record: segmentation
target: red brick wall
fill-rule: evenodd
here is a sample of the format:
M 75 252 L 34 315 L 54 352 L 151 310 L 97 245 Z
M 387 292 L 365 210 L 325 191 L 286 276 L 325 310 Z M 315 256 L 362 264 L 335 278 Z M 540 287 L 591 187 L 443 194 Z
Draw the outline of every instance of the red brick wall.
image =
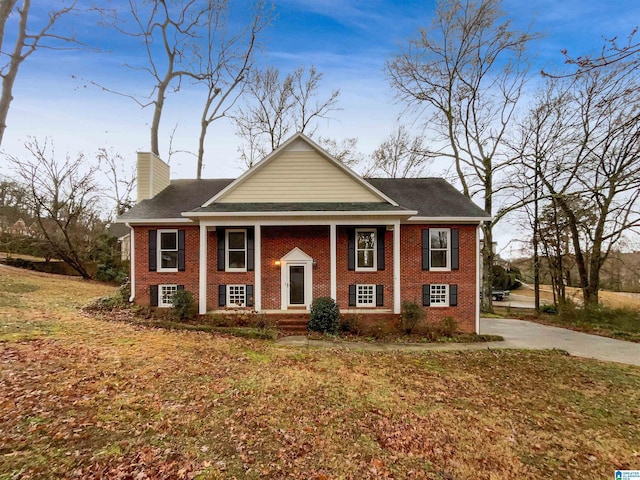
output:
M 436 321 L 450 315 L 456 320 L 462 331 L 475 332 L 476 295 L 476 226 L 456 225 L 459 230 L 460 260 L 460 270 L 445 272 L 422 271 L 421 235 L 424 228 L 447 228 L 451 225 L 401 225 L 401 301 L 407 300 L 422 304 L 422 284 L 458 284 L 458 307 L 427 307 L 427 321 Z M 274 264 L 296 246 L 318 261 L 313 269 L 313 298 L 330 295 L 329 226 L 312 226 L 290 227 L 262 227 L 262 309 L 281 309 L 281 267 Z M 148 231 L 158 227 L 135 227 L 136 282 L 135 291 L 136 303 L 149 305 L 149 285 L 160 284 L 182 284 L 198 299 L 199 226 L 165 226 L 161 229 L 185 229 L 185 272 L 148 272 Z M 337 227 L 337 302 L 343 310 L 348 309 L 348 285 L 353 284 L 384 284 L 384 310 L 393 309 L 393 231 L 385 232 L 385 270 L 369 272 L 348 271 L 348 240 L 346 227 Z M 208 232 L 207 289 L 207 309 L 218 309 L 218 284 L 255 284 L 255 272 L 218 272 L 217 267 L 217 241 L 216 232 Z
M 218 271 L 217 266 L 218 259 L 217 240 L 217 231 L 210 231 L 207 235 L 208 240 L 207 259 L 207 310 L 214 310 L 219 308 L 218 295 L 218 285 L 223 285 L 234 284 L 255 285 L 255 276 L 254 271 L 240 272 L 234 272 Z
M 337 227 L 337 302 L 341 309 L 349 309 L 349 285 L 354 284 L 380 284 L 384 285 L 384 305 L 378 309 L 393 309 L 393 232 L 389 231 L 385 232 L 385 269 L 376 271 L 358 271 L 348 270 L 348 227 Z M 376 310 L 372 307 L 367 310 Z
M 454 307 L 425 307 L 427 312 L 427 322 L 438 321 L 448 316 L 453 317 L 458 323 L 459 329 L 466 332 L 475 332 L 476 298 L 476 226 L 459 225 L 453 227 L 459 229 L 459 269 L 447 272 L 422 271 L 422 254 L 421 250 L 422 236 L 422 230 L 426 228 L 450 228 L 451 225 L 431 224 L 433 225 L 401 225 L 401 301 L 408 300 L 422 305 L 422 284 L 458 284 L 458 305 Z
M 330 295 L 330 258 L 329 253 L 330 249 L 329 226 L 289 226 L 285 227 L 262 227 L 262 309 L 281 309 L 281 267 L 275 265 L 275 261 L 280 259 L 296 247 L 300 249 L 317 261 L 317 265 L 313 269 L 313 298 Z
M 135 270 L 135 304 L 150 305 L 149 285 L 172 284 L 184 285 L 184 289 L 192 292 L 197 302 L 199 286 L 199 276 L 198 272 L 199 262 L 199 226 L 167 226 L 155 227 L 134 227 L 134 234 L 136 265 Z M 148 263 L 149 253 L 149 230 L 159 230 L 176 229 L 185 231 L 185 272 L 150 272 Z

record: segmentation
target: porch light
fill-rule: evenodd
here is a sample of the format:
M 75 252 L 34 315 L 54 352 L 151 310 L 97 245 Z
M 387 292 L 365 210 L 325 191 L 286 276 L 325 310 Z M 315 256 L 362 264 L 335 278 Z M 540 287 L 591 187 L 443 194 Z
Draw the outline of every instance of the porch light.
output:
M 279 266 L 281 265 L 281 261 L 279 260 L 275 260 L 274 263 L 275 266 Z
M 317 260 L 314 258 L 312 261 L 312 265 L 315 269 L 317 266 Z

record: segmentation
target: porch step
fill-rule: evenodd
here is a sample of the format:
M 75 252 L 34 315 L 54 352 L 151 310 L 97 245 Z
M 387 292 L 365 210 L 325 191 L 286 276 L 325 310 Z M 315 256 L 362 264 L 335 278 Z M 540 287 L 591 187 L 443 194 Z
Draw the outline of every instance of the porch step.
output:
M 299 314 L 282 314 L 278 315 L 277 326 L 278 330 L 287 335 L 298 335 L 307 333 L 307 327 L 309 318 L 308 313 L 301 313 Z

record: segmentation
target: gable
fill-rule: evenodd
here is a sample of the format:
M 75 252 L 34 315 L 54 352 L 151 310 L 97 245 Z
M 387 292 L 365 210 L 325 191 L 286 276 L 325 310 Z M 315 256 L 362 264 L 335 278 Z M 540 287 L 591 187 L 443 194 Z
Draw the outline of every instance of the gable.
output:
M 313 146 L 306 138 L 299 135 L 264 160 L 244 175 L 215 201 L 217 203 L 273 203 L 277 202 L 294 203 L 336 202 L 386 202 L 385 197 L 361 179 Z

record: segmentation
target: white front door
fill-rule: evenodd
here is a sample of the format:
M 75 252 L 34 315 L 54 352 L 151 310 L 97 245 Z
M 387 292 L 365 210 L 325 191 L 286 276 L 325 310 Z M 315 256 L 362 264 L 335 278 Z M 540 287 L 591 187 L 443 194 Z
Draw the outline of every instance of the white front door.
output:
M 307 304 L 305 292 L 305 272 L 306 266 L 303 264 L 287 264 L 288 272 L 288 307 L 303 307 Z
M 281 266 L 281 310 L 301 308 L 309 309 L 312 301 L 312 280 L 313 258 L 309 256 L 300 249 L 296 247 L 280 260 Z

